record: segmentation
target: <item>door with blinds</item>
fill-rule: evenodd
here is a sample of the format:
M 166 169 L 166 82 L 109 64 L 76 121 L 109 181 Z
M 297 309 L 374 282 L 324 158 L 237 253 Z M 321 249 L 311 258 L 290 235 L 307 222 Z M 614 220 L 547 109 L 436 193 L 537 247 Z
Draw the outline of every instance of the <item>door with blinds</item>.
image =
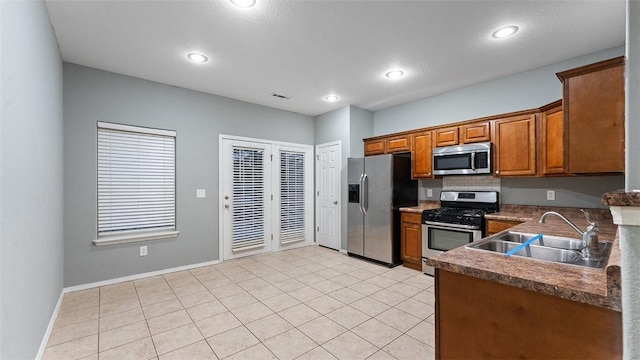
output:
M 226 259 L 271 251 L 272 240 L 271 221 L 271 144 L 224 139 L 223 143 L 222 160 L 223 170 L 221 175 L 222 179 L 223 213 L 223 233 L 224 255 Z
M 274 199 L 272 211 L 274 215 L 274 246 L 275 250 L 297 247 L 310 244 L 313 238 L 313 213 L 308 207 L 313 204 L 313 177 L 312 169 L 313 163 L 312 159 L 313 155 L 311 149 L 305 146 L 291 146 L 273 145 L 273 183 Z
M 313 194 L 312 147 L 304 145 L 281 144 L 243 139 L 226 138 L 221 134 L 221 202 L 221 231 L 223 258 L 227 259 L 307 245 L 313 243 Z

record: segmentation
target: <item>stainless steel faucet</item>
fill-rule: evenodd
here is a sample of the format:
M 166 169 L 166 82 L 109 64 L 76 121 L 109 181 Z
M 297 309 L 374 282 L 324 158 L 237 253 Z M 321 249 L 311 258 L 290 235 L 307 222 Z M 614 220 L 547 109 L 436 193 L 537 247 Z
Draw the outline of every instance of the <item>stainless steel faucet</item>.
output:
M 591 220 L 589 212 L 582 209 L 580 210 L 585 216 L 586 220 L 589 224 L 585 232 L 582 231 L 568 219 L 558 212 L 552 211 L 545 212 L 540 218 L 539 223 L 545 223 L 545 218 L 549 215 L 554 215 L 559 217 L 577 232 L 582 235 L 583 245 L 582 253 L 585 260 L 597 258 L 602 255 L 602 251 L 600 248 L 598 240 L 598 232 L 599 230 L 596 222 Z

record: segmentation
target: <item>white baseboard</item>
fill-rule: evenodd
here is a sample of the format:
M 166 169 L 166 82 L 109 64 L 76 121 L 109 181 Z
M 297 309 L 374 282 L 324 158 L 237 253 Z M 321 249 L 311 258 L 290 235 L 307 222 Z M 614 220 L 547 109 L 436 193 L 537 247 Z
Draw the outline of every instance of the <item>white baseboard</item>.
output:
M 338 251 L 344 254 L 348 254 L 347 250 L 343 249 L 341 249 Z
M 96 282 L 63 288 L 63 293 L 67 293 L 99 287 L 118 283 L 122 282 L 135 280 L 154 276 L 163 275 L 169 273 L 187 270 L 205 266 L 213 265 L 221 263 L 222 262 L 219 260 L 212 261 L 194 264 L 177 267 L 150 272 L 133 275 L 117 278 Z
M 51 317 L 47 328 L 35 359 L 38 360 L 42 359 L 47 344 L 50 336 L 53 330 L 54 324 L 61 305 L 62 301 L 65 291 L 63 289 L 60 294 L 59 298 L 56 305 Z

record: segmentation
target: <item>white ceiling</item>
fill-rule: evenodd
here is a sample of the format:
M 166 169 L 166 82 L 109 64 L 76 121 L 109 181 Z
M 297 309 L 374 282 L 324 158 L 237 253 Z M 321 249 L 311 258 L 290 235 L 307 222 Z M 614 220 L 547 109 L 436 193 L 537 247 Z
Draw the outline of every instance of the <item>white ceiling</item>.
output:
M 251 9 L 240 9 L 226 0 L 121 1 L 87 0 L 45 0 L 64 61 L 313 116 L 350 104 L 374 111 L 492 79 L 624 44 L 625 28 L 625 0 L 555 1 L 311 1 L 258 0 Z M 512 24 L 519 26 L 521 30 L 510 39 L 492 40 L 491 33 L 499 27 Z M 188 61 L 185 54 L 191 51 L 200 51 L 211 59 L 206 64 L 195 64 Z M 393 81 L 385 78 L 383 73 L 392 68 L 403 68 L 407 76 Z M 339 101 L 330 104 L 322 98 L 333 93 L 341 97 Z M 272 97 L 272 92 L 288 96 L 289 100 Z

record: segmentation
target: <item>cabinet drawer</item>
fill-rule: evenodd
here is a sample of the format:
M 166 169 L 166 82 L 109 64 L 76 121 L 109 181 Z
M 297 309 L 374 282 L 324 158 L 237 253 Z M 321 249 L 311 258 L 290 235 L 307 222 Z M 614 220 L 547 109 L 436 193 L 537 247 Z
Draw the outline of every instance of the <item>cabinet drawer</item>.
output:
M 401 215 L 401 221 L 416 224 L 421 224 L 422 222 L 422 213 L 406 212 L 402 212 Z

